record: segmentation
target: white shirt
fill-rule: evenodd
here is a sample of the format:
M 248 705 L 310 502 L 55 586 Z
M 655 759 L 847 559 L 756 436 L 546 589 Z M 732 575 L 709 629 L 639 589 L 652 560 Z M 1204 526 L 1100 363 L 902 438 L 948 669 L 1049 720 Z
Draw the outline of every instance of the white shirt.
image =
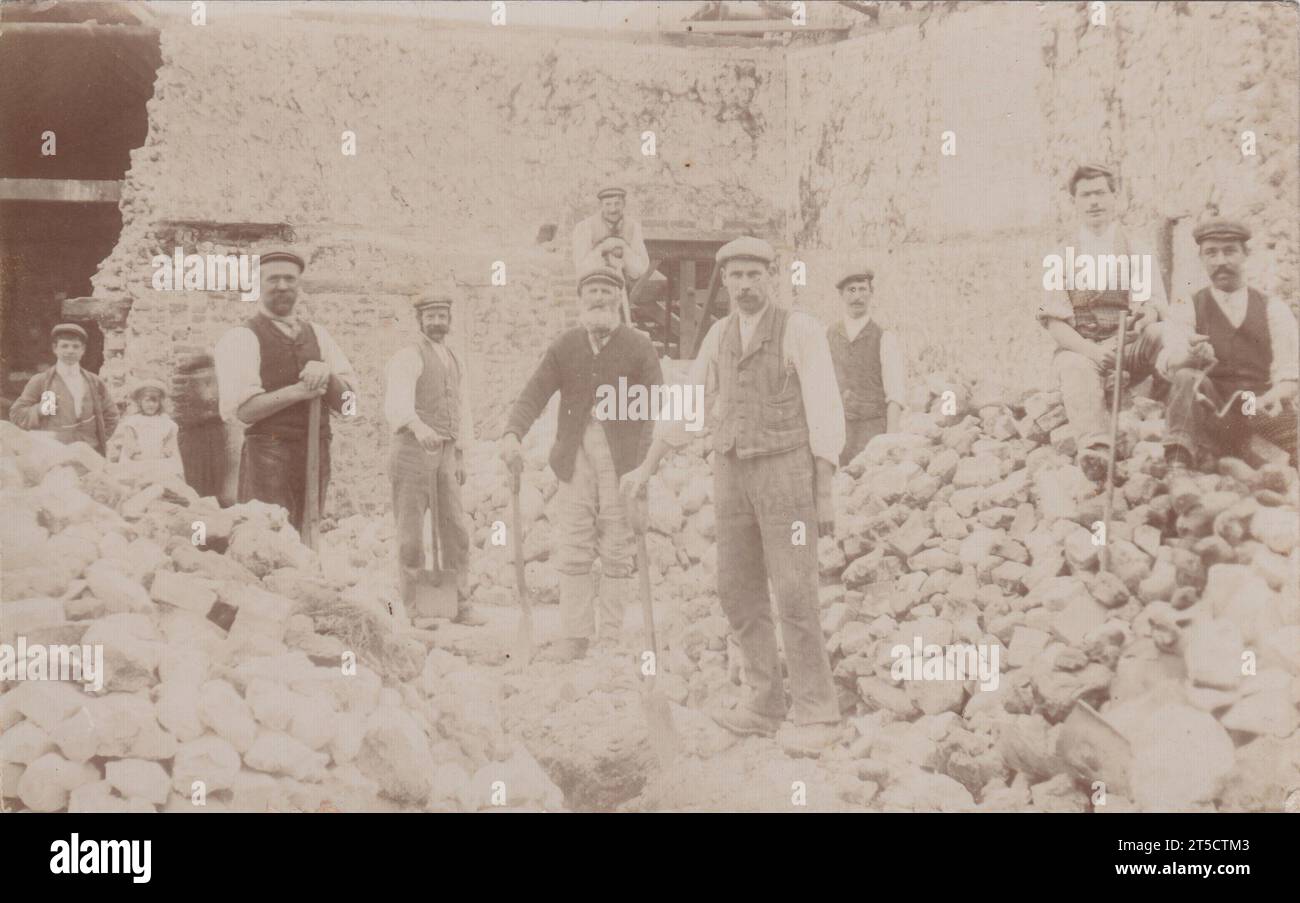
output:
M 782 351 L 785 363 L 793 366 L 800 379 L 801 392 L 809 433 L 809 442 L 813 455 L 836 465 L 845 442 L 846 434 L 843 408 L 824 327 L 816 319 L 801 311 L 790 311 L 787 322 Z M 706 394 L 705 419 L 710 415 L 711 403 L 707 399 L 715 395 L 718 383 L 717 357 L 722 335 L 732 319 L 728 316 L 713 324 L 702 343 L 698 357 L 691 364 L 687 380 L 688 385 L 704 385 Z M 654 434 L 673 447 L 684 446 L 691 437 L 684 420 L 658 420 Z M 765 309 L 748 316 L 735 312 L 741 332 L 742 346 L 747 345 Z
M 81 417 L 86 391 L 86 387 L 79 363 L 74 364 L 69 367 L 57 360 L 55 366 L 57 375 L 61 378 L 73 398 L 74 412 L 77 418 Z
M 597 242 L 595 236 L 607 234 L 609 230 L 600 212 L 580 221 L 575 227 L 572 239 L 572 253 L 575 270 L 580 273 L 590 264 L 603 262 L 599 256 L 592 257 Z M 623 259 L 624 276 L 629 282 L 640 278 L 649 267 L 649 259 L 640 222 L 624 214 L 620 236 L 627 245 Z
M 386 369 L 385 417 L 391 432 L 396 433 L 418 419 L 415 409 L 415 384 L 423 372 L 423 359 L 416 346 L 412 345 L 399 350 L 390 360 Z M 458 374 L 460 423 L 456 446 L 464 450 L 473 439 L 473 426 L 465 374 L 444 343 L 435 342 L 422 334 L 419 340 L 431 346 L 446 368 L 455 368 Z
M 1272 355 L 1270 371 L 1270 385 L 1300 379 L 1300 327 L 1288 306 L 1278 298 L 1268 298 L 1266 312 Z M 1157 370 L 1168 378 L 1168 361 L 1171 357 L 1181 358 L 1186 349 L 1187 334 L 1196 329 L 1194 305 L 1189 301 L 1181 301 L 1171 305 L 1170 324 L 1167 328 L 1161 352 L 1157 359 Z M 1240 328 L 1248 312 L 1248 287 L 1244 284 L 1233 293 L 1225 293 L 1213 285 L 1209 286 L 1212 297 L 1225 317 L 1234 328 Z
M 260 346 L 256 335 L 246 326 L 241 325 L 228 330 L 218 341 L 214 349 L 220 415 L 224 421 L 236 421 L 238 408 L 251 398 L 264 392 L 260 375 Z M 324 361 L 335 376 L 350 387 L 357 385 L 356 375 L 349 360 L 323 326 L 313 323 L 312 326 Z M 272 320 L 283 332 L 289 333 L 278 321 Z
M 1152 306 L 1166 317 L 1169 306 L 1153 243 L 1146 235 L 1124 230 L 1123 235 L 1127 239 L 1124 253 L 1142 255 L 1149 263 L 1150 296 L 1144 303 L 1131 298 L 1130 304 L 1135 316 Z M 1044 253 L 1066 257 L 1066 244 L 1072 244 L 1076 259 L 1083 255 L 1094 257 L 1119 253 L 1120 224 L 1117 219 L 1099 233 L 1095 233 L 1082 224 L 1076 234 L 1046 249 Z M 1065 290 L 1044 290 L 1040 298 L 1040 305 L 1036 315 L 1041 325 L 1045 326 L 1052 320 L 1063 320 L 1073 325 L 1073 307 Z M 1036 264 L 1041 274 L 1042 258 Z
M 882 383 L 887 402 L 897 404 L 901 407 L 905 407 L 906 387 L 905 375 L 906 371 L 905 362 L 897 335 L 891 330 L 882 330 L 880 341 L 880 354 Z M 843 321 L 845 333 L 852 343 L 871 320 L 869 313 L 856 319 L 846 316 Z

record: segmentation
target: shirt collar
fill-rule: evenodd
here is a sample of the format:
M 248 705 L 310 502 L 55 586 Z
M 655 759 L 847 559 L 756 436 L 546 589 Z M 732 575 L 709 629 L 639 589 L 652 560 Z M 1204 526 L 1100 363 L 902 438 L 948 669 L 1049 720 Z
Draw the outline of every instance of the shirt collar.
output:
M 769 298 L 764 306 L 757 311 L 751 314 L 747 314 L 737 308 L 737 314 L 741 324 L 747 328 L 758 323 L 773 302 Z
M 1243 305 L 1247 301 L 1248 289 L 1244 282 L 1236 291 L 1227 294 L 1211 284 L 1210 288 L 1212 295 L 1217 303 L 1222 307 L 1235 307 Z
M 60 376 L 67 378 L 80 378 L 81 372 L 80 364 L 74 364 L 70 366 L 65 365 L 62 361 L 56 361 L 55 365 L 56 371 Z
M 1082 244 L 1089 245 L 1094 245 L 1114 246 L 1116 241 L 1116 234 L 1119 222 L 1114 220 L 1100 233 L 1094 233 L 1085 225 L 1080 226 L 1078 236 Z
M 870 310 L 865 315 L 860 318 L 852 318 L 846 314 L 843 319 L 843 327 L 846 334 L 851 339 L 855 337 L 872 320 Z

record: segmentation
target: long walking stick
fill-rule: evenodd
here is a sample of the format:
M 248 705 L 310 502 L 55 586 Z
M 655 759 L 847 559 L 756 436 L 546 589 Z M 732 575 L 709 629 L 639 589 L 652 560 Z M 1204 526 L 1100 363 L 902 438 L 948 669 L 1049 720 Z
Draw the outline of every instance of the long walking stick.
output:
M 320 470 L 319 440 L 321 417 L 321 400 L 318 395 L 310 400 L 307 437 L 305 498 L 300 535 L 302 542 L 314 551 L 319 549 L 318 523 L 320 510 L 319 482 Z
M 1123 381 L 1123 365 L 1128 317 L 1128 313 L 1121 313 L 1117 337 L 1117 348 L 1114 369 L 1114 382 L 1110 430 L 1110 443 L 1106 482 L 1106 494 L 1103 518 L 1103 528 L 1106 532 L 1100 555 L 1100 571 L 1109 571 L 1109 526 L 1113 513 L 1114 475 L 1116 462 L 1121 392 Z

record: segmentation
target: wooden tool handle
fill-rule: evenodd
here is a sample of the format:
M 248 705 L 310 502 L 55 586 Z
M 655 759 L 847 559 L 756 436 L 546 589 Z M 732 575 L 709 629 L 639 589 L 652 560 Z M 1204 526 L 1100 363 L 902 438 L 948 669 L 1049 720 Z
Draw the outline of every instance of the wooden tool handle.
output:
M 521 482 L 520 474 L 511 472 L 512 526 L 515 574 L 520 606 L 528 613 L 531 609 L 531 602 L 526 582 L 524 555 L 522 546 L 523 538 L 520 497 Z
M 320 511 L 320 456 L 319 451 L 321 416 L 321 400 L 318 396 L 311 399 L 309 406 L 306 458 L 306 479 L 302 523 L 300 534 L 303 543 L 314 551 L 318 549 L 318 522 Z
M 653 612 L 649 571 L 649 559 L 645 532 L 637 532 L 638 575 L 644 627 L 646 638 L 655 660 L 655 674 L 661 666 L 654 625 Z

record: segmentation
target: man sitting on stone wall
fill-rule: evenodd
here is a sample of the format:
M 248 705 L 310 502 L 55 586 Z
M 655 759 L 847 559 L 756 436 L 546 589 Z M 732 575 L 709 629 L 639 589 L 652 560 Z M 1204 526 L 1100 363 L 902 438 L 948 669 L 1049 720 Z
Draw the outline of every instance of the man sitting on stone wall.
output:
M 595 266 L 603 265 L 621 272 L 624 282 L 619 306 L 624 324 L 632 324 L 627 291 L 630 286 L 645 273 L 649 266 L 648 252 L 645 245 L 640 222 L 625 214 L 626 189 L 616 186 L 609 186 L 596 193 L 602 209 L 577 223 L 573 235 L 573 261 L 576 273 L 581 273 Z
M 85 442 L 103 456 L 119 421 L 119 412 L 103 380 L 80 366 L 87 345 L 87 332 L 78 324 L 65 323 L 55 326 L 51 333 L 52 347 L 56 361 L 48 370 L 32 375 L 18 399 L 13 402 L 9 412 L 9 419 L 22 429 L 51 432 L 62 443 Z
M 1172 372 L 1167 414 L 1167 457 L 1174 466 L 1192 465 L 1199 445 L 1214 453 L 1246 457 L 1250 438 L 1257 435 L 1286 451 L 1293 466 L 1297 459 L 1297 393 L 1300 389 L 1300 334 L 1294 314 L 1283 301 L 1269 298 L 1247 284 L 1245 275 L 1251 231 L 1239 222 L 1219 219 L 1199 224 L 1192 233 L 1211 284 L 1196 293 L 1188 306 L 1175 305 L 1183 314 L 1178 319 L 1195 331 L 1191 336 L 1171 329 L 1167 337 L 1169 359 L 1188 363 Z M 1212 355 L 1193 351 L 1197 345 L 1212 349 Z
M 1116 218 L 1116 176 L 1110 168 L 1096 163 L 1078 166 L 1068 183 L 1079 223 L 1078 232 L 1064 238 L 1047 253 L 1059 269 L 1053 269 L 1045 257 L 1044 299 L 1036 315 L 1058 347 L 1053 361 L 1065 409 L 1076 439 L 1078 465 L 1095 483 L 1105 479 L 1109 455 L 1109 409 L 1105 389 L 1106 376 L 1115 368 L 1115 338 L 1121 313 L 1137 314 L 1129 325 L 1123 367 L 1135 384 L 1153 373 L 1159 348 L 1160 323 L 1167 310 L 1164 288 L 1148 246 L 1132 242 Z M 1059 284 L 1048 286 L 1052 272 L 1064 275 Z

